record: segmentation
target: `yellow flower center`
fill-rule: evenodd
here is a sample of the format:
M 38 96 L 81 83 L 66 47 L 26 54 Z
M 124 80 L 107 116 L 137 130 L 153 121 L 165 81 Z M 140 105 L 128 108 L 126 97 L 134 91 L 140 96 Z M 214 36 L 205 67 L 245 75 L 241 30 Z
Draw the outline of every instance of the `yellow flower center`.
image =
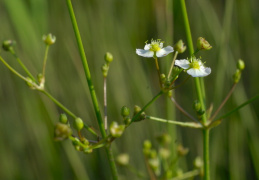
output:
M 151 40 L 150 49 L 148 50 L 155 52 L 159 51 L 160 49 L 161 51 L 161 47 L 160 44 L 163 43 L 160 39 L 156 40 Z
M 196 69 L 200 69 L 199 61 L 193 61 L 190 65 L 191 68 Z

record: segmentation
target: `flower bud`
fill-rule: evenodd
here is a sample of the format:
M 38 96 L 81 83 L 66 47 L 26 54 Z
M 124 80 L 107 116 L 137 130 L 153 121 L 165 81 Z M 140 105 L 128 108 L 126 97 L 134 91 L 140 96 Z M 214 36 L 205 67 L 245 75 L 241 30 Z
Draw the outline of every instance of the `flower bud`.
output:
M 64 124 L 67 124 L 68 120 L 67 116 L 65 115 L 67 114 L 62 113 L 61 115 L 60 113 L 59 121 Z
M 142 112 L 135 121 L 136 122 L 143 120 L 146 118 L 145 112 Z M 141 108 L 139 106 L 135 105 L 134 108 L 134 116 L 138 114 L 141 110 Z
M 113 55 L 111 53 L 107 52 L 105 55 L 105 58 L 104 56 L 106 63 L 107 61 L 107 65 L 108 64 L 113 61 Z
M 116 161 L 119 165 L 123 166 L 127 166 L 129 163 L 129 155 L 125 153 L 118 155 L 116 159 Z
M 196 157 L 193 163 L 195 168 L 199 168 L 198 169 L 203 167 L 203 161 L 200 157 Z
M 166 81 L 166 75 L 164 74 L 160 74 L 160 78 L 162 83 L 164 84 Z
M 234 83 L 238 83 L 241 77 L 241 73 L 240 69 L 237 69 L 234 75 L 233 76 Z
M 197 41 L 197 48 L 200 50 L 209 50 L 213 47 L 209 44 L 210 43 L 203 38 L 204 37 L 199 37 Z
M 81 141 L 77 138 L 75 138 L 72 142 L 72 143 L 74 146 L 78 146 L 80 142 Z
M 93 149 L 88 148 L 84 148 L 83 151 L 85 154 L 89 154 L 93 152 Z
M 159 170 L 160 163 L 158 158 L 151 158 L 153 159 L 149 159 L 148 162 L 148 163 L 153 170 L 157 172 L 158 168 Z
M 104 77 L 107 77 L 109 68 L 110 67 L 106 64 L 105 63 L 102 67 L 102 72 Z
M 79 131 L 82 129 L 83 129 L 84 125 L 83 120 L 80 118 L 76 118 L 74 121 L 74 128 Z
M 240 71 L 244 70 L 245 66 L 245 64 L 243 60 L 239 59 L 237 63 L 237 67 Z
M 146 149 L 151 149 L 152 145 L 151 141 L 147 140 L 145 140 L 143 144 L 143 148 Z
M 80 140 L 84 145 L 88 146 L 89 145 L 89 141 L 85 138 L 83 136 Z
M 180 40 L 175 44 L 174 48 L 177 52 L 178 50 L 178 53 L 182 53 L 186 50 L 186 46 L 184 44 L 182 40 Z
M 126 117 L 124 120 L 124 123 L 126 126 L 130 124 L 131 120 L 131 118 L 130 117 Z
M 188 148 L 184 148 L 181 144 L 179 146 L 178 144 L 177 151 L 179 156 L 184 156 L 188 154 L 189 150 Z
M 168 149 L 164 148 L 160 148 L 159 150 L 159 154 L 161 158 L 166 159 L 168 159 L 170 156 L 170 151 Z
M 124 118 L 128 116 L 129 116 L 130 112 L 130 109 L 128 107 L 124 106 L 121 108 L 121 114 Z
M 193 104 L 193 107 L 196 112 L 200 111 L 201 109 L 201 103 L 197 100 L 195 100 Z
M 43 37 L 42 38 L 46 45 L 51 45 L 55 43 L 56 39 L 56 37 L 50 33 L 47 35 L 43 35 Z
M 171 142 L 171 138 L 169 134 L 165 133 L 163 134 L 162 134 L 158 136 L 157 137 L 157 141 L 162 145 L 167 145 Z
M 15 46 L 16 42 L 12 40 L 5 40 L 4 42 L 3 40 L 2 48 L 6 51 L 10 51 L 14 48 L 12 47 Z
M 125 127 L 125 125 L 118 125 L 118 123 L 114 121 L 113 121 L 110 126 L 110 132 L 113 137 L 119 137 L 123 134 Z
M 65 139 L 69 137 L 72 133 L 72 131 L 70 127 L 68 125 L 60 123 L 58 123 L 55 125 L 54 132 L 54 138 L 56 141 L 60 141 Z

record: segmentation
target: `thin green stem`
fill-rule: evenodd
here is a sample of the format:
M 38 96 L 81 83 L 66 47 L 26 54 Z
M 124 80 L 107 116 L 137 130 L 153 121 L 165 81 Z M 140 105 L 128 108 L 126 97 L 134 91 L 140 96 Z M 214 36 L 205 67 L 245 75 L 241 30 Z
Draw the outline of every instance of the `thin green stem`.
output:
M 171 64 L 171 66 L 167 77 L 168 81 L 171 76 L 172 70 L 173 69 L 175 60 L 178 54 L 178 51 L 176 51 L 174 55 L 173 60 Z
M 139 112 L 132 118 L 131 123 L 135 121 L 141 114 L 141 113 L 145 111 L 145 109 L 146 109 L 157 99 L 163 94 L 163 91 L 160 91 L 157 95 L 153 97 L 151 101 L 150 101 L 142 108 L 140 112 Z
M 85 74 L 90 92 L 91 97 L 94 108 L 96 115 L 99 127 L 100 130 L 103 138 L 104 138 L 107 136 L 105 130 L 101 114 L 98 103 L 95 90 L 92 81 L 90 71 L 88 65 L 87 60 L 84 49 L 80 34 L 76 19 L 71 1 L 72 0 L 66 0 L 69 11 L 70 16 L 74 31 L 76 37 L 79 50 Z M 111 169 L 112 171 L 113 179 L 116 180 L 118 179 L 118 175 L 113 155 L 111 151 L 110 147 L 105 147 Z
M 195 170 L 190 171 L 183 174 L 179 177 L 176 177 L 169 180 L 180 180 L 189 179 L 200 174 L 200 170 L 199 169 L 195 169 Z
M 168 123 L 178 125 L 184 127 L 196 128 L 200 129 L 204 127 L 200 125 L 200 124 L 192 122 L 182 122 L 171 120 L 164 119 L 151 116 L 146 116 L 146 119 L 148 119 L 160 122 Z
M 104 85 L 103 83 L 104 89 L 104 125 L 106 133 L 107 133 L 107 125 L 108 127 L 107 121 L 108 117 L 107 116 L 107 81 L 105 76 L 103 80 Z
M 209 180 L 210 178 L 210 173 L 209 154 L 209 129 L 205 129 L 204 131 L 203 129 L 203 146 L 204 150 L 203 154 L 204 158 L 204 180 Z M 190 27 L 188 18 L 187 11 L 185 3 L 185 0 L 180 0 L 180 4 L 182 12 L 185 30 L 186 31 L 187 43 L 189 48 L 189 52 L 190 56 L 192 56 L 194 52 L 193 44 L 192 39 Z M 197 93 L 198 98 L 201 104 L 201 108 L 206 112 L 205 101 L 205 92 L 203 79 L 200 83 L 200 80 L 197 76 L 195 79 L 195 85 Z M 206 114 L 205 112 L 202 116 L 203 125 L 204 124 L 206 124 L 207 120 Z
M 62 104 L 57 100 L 50 94 L 46 91 L 44 90 L 38 90 L 44 94 L 58 106 L 63 110 L 69 115 L 75 119 L 78 117 L 68 109 Z M 96 132 L 94 130 L 84 123 L 84 127 L 90 132 L 94 135 L 97 136 L 98 136 Z
M 36 82 L 35 78 L 33 76 L 27 68 L 23 63 L 19 57 L 17 55 L 13 49 L 10 49 L 11 54 L 14 56 L 20 65 L 29 77 L 35 82 Z
M 210 119 L 211 122 L 217 115 L 222 108 L 230 97 L 234 90 L 237 84 L 238 83 L 234 83 L 232 87 L 226 97 L 215 112 Z
M 161 75 L 159 66 L 157 57 L 155 57 L 155 61 L 156 67 L 158 74 L 159 81 L 160 85 L 160 88 L 162 88 L 162 84 L 160 75 Z
M 44 57 L 43 66 L 42 73 L 44 80 L 45 78 L 45 72 L 47 59 L 48 55 L 49 45 L 46 45 L 45 53 Z

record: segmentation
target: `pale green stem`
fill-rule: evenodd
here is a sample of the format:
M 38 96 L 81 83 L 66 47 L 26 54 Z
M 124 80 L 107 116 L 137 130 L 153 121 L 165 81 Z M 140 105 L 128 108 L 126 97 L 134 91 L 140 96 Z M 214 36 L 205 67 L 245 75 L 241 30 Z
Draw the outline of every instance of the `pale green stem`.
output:
M 33 76 L 23 63 L 19 57 L 18 57 L 13 49 L 10 49 L 11 54 L 13 54 L 13 55 L 24 70 L 29 77 L 35 82 L 36 82 L 35 78 Z
M 93 85 L 89 68 L 83 45 L 81 38 L 81 37 L 77 23 L 73 8 L 71 1 L 72 0 L 66 0 L 69 11 L 70 16 L 72 24 L 76 38 L 83 66 L 88 85 L 89 88 L 92 101 L 96 115 L 98 124 L 103 138 L 104 138 L 107 136 L 105 130 L 101 114 L 97 99 L 95 90 Z M 118 175 L 114 159 L 113 155 L 111 151 L 110 147 L 105 147 L 112 173 L 113 179 L 116 180 L 118 179 Z
M 203 132 L 203 150 L 204 170 L 204 180 L 210 180 L 210 175 L 209 152 L 209 129 L 204 129 Z M 186 33 L 188 48 L 189 46 L 189 53 L 191 57 L 194 52 L 194 51 L 191 33 L 188 17 L 185 2 L 185 0 L 180 0 L 180 4 L 182 12 L 184 23 Z M 205 92 L 204 88 L 204 84 L 201 85 L 200 79 L 199 78 L 195 78 L 195 84 L 198 98 L 201 104 L 201 106 L 202 110 L 206 111 L 206 109 L 204 100 L 204 94 L 202 94 L 202 91 Z M 206 114 L 205 112 L 202 116 L 203 125 L 204 123 L 205 125 L 207 121 Z M 203 81 L 202 79 L 202 83 L 205 83 Z M 200 89 L 203 88 L 203 90 Z
M 168 81 L 171 76 L 172 70 L 173 69 L 175 60 L 178 54 L 178 51 L 176 51 L 174 55 L 173 60 L 171 64 L 171 66 L 167 77 Z
M 187 127 L 201 129 L 204 127 L 200 125 L 200 124 L 192 122 L 182 122 L 171 120 L 164 119 L 151 116 L 146 116 L 146 119 L 148 119 L 160 122 L 168 123 L 178 125 L 183 127 Z
M 179 177 L 176 177 L 169 180 L 182 180 L 191 178 L 200 174 L 200 170 L 198 169 L 196 169 L 185 173 Z
M 156 68 L 158 73 L 159 83 L 160 83 L 160 87 L 162 90 L 162 84 L 160 75 L 161 75 L 159 66 L 157 57 L 155 57 Z
M 45 53 L 44 57 L 43 66 L 42 73 L 44 80 L 45 78 L 45 72 L 47 59 L 48 55 L 49 45 L 46 45 Z
M 104 86 L 103 84 L 104 88 L 104 125 L 106 133 L 107 133 L 107 125 L 108 127 L 107 118 L 108 120 L 107 113 L 107 80 L 106 79 L 108 78 L 104 77 L 103 81 L 104 79 Z

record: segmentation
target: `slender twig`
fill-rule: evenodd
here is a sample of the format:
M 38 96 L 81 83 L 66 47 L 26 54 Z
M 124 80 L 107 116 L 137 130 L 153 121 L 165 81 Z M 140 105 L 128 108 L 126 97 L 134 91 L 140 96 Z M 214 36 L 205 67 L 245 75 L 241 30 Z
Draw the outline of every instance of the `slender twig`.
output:
M 238 83 L 234 83 L 232 87 L 226 97 L 222 102 L 218 108 L 209 120 L 212 121 L 217 115 L 222 108 L 230 97 L 234 90 L 237 84 Z
M 104 88 L 104 125 L 106 133 L 107 133 L 107 125 L 108 127 L 107 122 L 108 117 L 107 116 L 107 81 L 105 76 L 103 80 L 104 86 L 103 84 Z
M 192 116 L 181 107 L 172 96 L 170 98 L 171 100 L 175 105 L 185 116 L 198 123 L 201 125 L 202 125 L 199 121 Z
M 43 66 L 42 73 L 44 80 L 45 78 L 45 72 L 47 59 L 48 55 L 49 45 L 46 45 L 45 53 L 44 57 Z
M 168 123 L 178 125 L 184 127 L 196 128 L 200 129 L 204 127 L 203 126 L 197 123 L 191 122 L 182 122 L 171 120 L 164 119 L 150 116 L 146 116 L 146 119 L 154 120 L 155 121 Z
M 148 158 L 146 156 L 145 158 L 145 162 L 147 169 L 150 179 L 151 180 L 156 180 L 156 177 L 150 166 L 148 162 Z
M 178 54 L 178 51 L 176 51 L 174 55 L 173 60 L 171 64 L 171 65 L 167 78 L 168 80 L 171 76 L 172 70 L 173 69 L 175 60 Z

